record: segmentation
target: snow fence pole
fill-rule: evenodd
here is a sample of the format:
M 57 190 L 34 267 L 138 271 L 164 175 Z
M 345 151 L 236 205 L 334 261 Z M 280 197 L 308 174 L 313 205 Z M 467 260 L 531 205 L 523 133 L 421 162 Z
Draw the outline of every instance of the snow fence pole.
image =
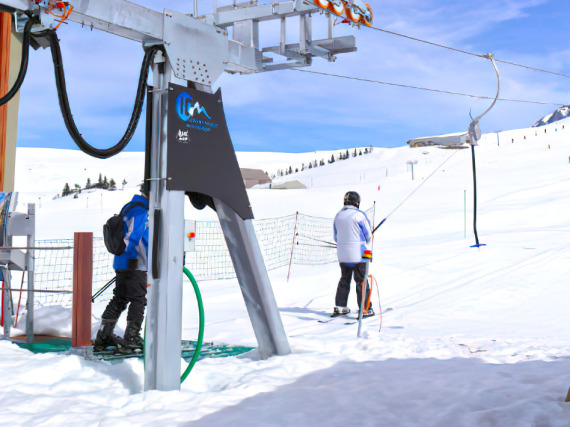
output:
M 287 277 L 287 282 L 289 281 L 291 266 L 293 257 L 293 253 L 295 244 L 297 229 L 297 223 L 299 212 L 297 211 L 295 215 L 294 229 L 293 233 L 293 237 L 291 250 L 289 263 Z

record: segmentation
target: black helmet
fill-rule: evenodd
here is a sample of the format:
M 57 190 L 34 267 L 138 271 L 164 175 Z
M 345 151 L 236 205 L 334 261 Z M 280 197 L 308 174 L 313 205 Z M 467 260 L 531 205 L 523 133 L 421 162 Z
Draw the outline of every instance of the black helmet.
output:
M 358 193 L 354 191 L 350 191 L 345 194 L 344 199 L 344 205 L 350 205 L 354 206 L 358 208 L 360 204 L 360 197 Z
M 143 182 L 140 187 L 140 193 L 144 196 L 148 198 L 149 197 L 150 187 L 150 183 L 148 182 Z

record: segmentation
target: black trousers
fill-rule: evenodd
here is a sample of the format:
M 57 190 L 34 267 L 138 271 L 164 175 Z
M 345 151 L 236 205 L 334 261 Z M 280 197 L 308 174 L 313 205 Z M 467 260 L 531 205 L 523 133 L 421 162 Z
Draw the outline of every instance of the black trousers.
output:
M 144 313 L 147 301 L 146 299 L 147 287 L 147 272 L 138 270 L 116 270 L 116 284 L 113 292 L 114 296 L 108 304 L 102 315 L 102 319 L 117 320 L 129 304 L 127 319 L 128 322 L 136 322 L 141 325 L 144 317 Z
M 353 276 L 356 284 L 356 290 L 358 307 L 360 307 L 362 298 L 362 285 L 366 271 L 366 263 L 356 263 L 353 267 L 349 266 L 345 263 L 340 263 L 341 273 L 341 277 L 338 284 L 335 302 L 335 306 L 345 307 L 347 306 L 348 298 L 350 291 L 351 280 Z M 365 308 L 368 304 L 369 297 L 367 294 L 367 301 L 365 301 Z M 366 289 L 368 289 L 367 285 Z

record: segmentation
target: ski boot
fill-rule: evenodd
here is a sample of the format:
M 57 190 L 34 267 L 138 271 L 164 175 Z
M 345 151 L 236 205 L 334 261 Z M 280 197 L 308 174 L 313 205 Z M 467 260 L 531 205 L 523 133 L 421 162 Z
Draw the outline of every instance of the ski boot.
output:
M 336 317 L 349 314 L 350 313 L 350 309 L 346 307 L 335 306 L 332 314 L 331 317 Z
M 140 335 L 141 324 L 140 322 L 128 321 L 127 325 L 123 339 L 118 340 L 115 353 L 118 354 L 132 354 L 139 353 L 143 351 L 143 340 Z
M 372 308 L 368 308 L 370 309 L 364 311 L 362 317 L 365 318 L 374 316 L 375 314 Z
M 97 333 L 95 340 L 93 344 L 93 349 L 94 353 L 106 351 L 108 347 L 112 347 L 116 346 L 118 337 L 112 333 L 118 320 L 110 319 L 102 319 L 101 326 Z

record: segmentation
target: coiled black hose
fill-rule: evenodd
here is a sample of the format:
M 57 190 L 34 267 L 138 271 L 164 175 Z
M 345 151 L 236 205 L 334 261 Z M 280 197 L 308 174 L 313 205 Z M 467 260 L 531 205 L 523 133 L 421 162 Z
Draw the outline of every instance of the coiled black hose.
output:
M 37 20 L 34 18 L 30 18 L 26 23 L 24 29 L 23 35 L 22 50 L 22 55 L 20 65 L 20 69 L 17 77 L 12 87 L 4 96 L 0 98 L 0 106 L 4 105 L 10 101 L 17 93 L 20 89 L 22 85 L 26 75 L 28 66 L 29 52 L 31 30 L 32 26 Z
M 119 141 L 112 147 L 105 149 L 99 149 L 92 146 L 83 138 L 74 121 L 71 111 L 67 94 L 66 85 L 60 46 L 56 32 L 52 30 L 45 33 L 50 46 L 55 74 L 56 83 L 58 94 L 59 104 L 66 127 L 70 135 L 76 144 L 82 151 L 91 156 L 102 159 L 110 158 L 123 150 L 130 141 L 134 134 L 138 124 L 143 106 L 147 88 L 147 80 L 150 66 L 155 55 L 162 47 L 157 45 L 146 49 L 145 54 L 141 68 L 135 102 L 129 123 L 125 132 Z

